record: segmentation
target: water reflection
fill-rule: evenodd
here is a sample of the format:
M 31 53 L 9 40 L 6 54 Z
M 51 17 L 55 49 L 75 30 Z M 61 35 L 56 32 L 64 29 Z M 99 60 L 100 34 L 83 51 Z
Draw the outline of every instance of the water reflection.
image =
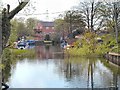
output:
M 60 65 L 60 68 L 58 69 L 61 69 L 60 72 L 63 73 L 64 76 L 67 82 L 69 82 L 70 86 L 69 84 L 70 87 L 75 87 L 90 88 L 98 87 L 105 88 L 109 87 L 113 85 L 113 86 L 120 85 L 119 79 L 120 81 L 120 79 L 113 75 L 114 72 L 115 76 L 117 74 L 113 71 L 112 71 L 101 63 L 101 60 L 105 60 L 103 59 L 96 59 L 98 58 L 94 59 L 90 58 L 89 59 L 85 58 L 72 58 L 67 60 L 65 60 L 67 61 L 62 63 L 65 65 Z M 117 67 L 112 66 L 112 68 L 117 69 Z M 113 77 L 115 77 L 117 79 L 113 79 Z M 120 76 L 120 73 L 117 75 Z M 114 82 L 119 81 L 116 83 Z M 120 71 L 120 70 L 118 71 L 119 73 Z
M 22 60 L 16 60 L 16 63 L 9 63 L 12 61 L 9 59 L 10 62 L 6 62 L 5 64 L 7 68 L 9 65 L 9 69 L 4 69 L 4 75 L 8 75 L 9 76 L 5 76 L 6 80 L 12 89 L 13 88 L 69 88 L 107 88 L 113 86 L 120 87 L 120 68 L 117 67 L 109 63 L 107 63 L 105 59 L 99 58 L 87 58 L 83 57 L 71 58 L 64 58 L 63 60 L 63 54 L 60 48 L 59 47 L 47 46 L 36 46 L 35 49 L 36 57 L 30 59 L 29 56 L 27 59 L 26 57 L 21 59 Z M 5 54 L 9 56 L 6 57 L 12 56 L 12 54 Z M 14 69 L 13 67 L 14 65 Z
M 59 48 L 56 46 L 47 45 L 43 46 L 36 46 L 35 49 L 37 56 L 37 58 L 42 59 L 51 59 L 60 58 L 58 59 L 63 58 L 63 53 L 61 48 L 59 46 Z

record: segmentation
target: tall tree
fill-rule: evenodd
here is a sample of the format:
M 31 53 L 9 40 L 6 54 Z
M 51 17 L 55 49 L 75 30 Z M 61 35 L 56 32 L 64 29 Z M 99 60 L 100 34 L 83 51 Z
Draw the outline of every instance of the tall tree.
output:
M 68 25 L 65 21 L 64 19 L 57 19 L 53 22 L 55 22 L 55 28 L 56 32 L 61 33 L 59 32 L 63 32 L 64 31 L 62 30 L 67 31 L 68 27 Z
M 102 20 L 100 15 L 98 15 L 99 10 L 100 6 L 101 8 L 102 2 L 95 2 L 95 0 L 91 0 L 90 2 L 80 2 L 80 4 L 78 8 L 78 10 L 80 10 L 82 14 L 85 18 L 85 20 L 88 30 L 93 31 L 95 30 L 95 27 L 99 27 L 99 24 L 100 26 L 103 19 Z
M 59 41 L 61 36 L 62 37 L 64 38 L 65 35 L 67 35 L 69 26 L 68 23 L 66 23 L 64 19 L 60 18 L 59 18 L 54 21 L 55 25 L 54 24 L 55 29 L 55 33 L 56 32 L 53 36 L 54 41 Z
M 83 19 L 84 18 L 80 12 L 81 11 L 75 10 L 70 10 L 72 11 L 67 11 L 65 16 L 64 19 L 69 25 L 69 32 L 72 33 L 72 30 L 79 28 L 85 27 L 86 25 Z
M 28 18 L 25 23 L 30 36 L 32 36 L 34 34 L 34 30 L 33 30 L 39 21 L 39 20 L 32 18 Z
M 104 8 L 103 6 L 100 10 L 99 8 L 100 12 L 101 13 L 99 13 L 102 17 L 103 15 L 104 21 L 103 27 L 106 27 L 109 31 L 112 35 L 113 33 L 113 36 L 116 36 L 116 42 L 118 43 L 119 42 L 118 39 L 119 26 L 120 18 L 120 1 L 116 1 L 118 2 L 107 2 L 104 4 Z
M 18 37 L 25 36 L 29 35 L 29 31 L 27 29 L 25 25 L 25 23 L 21 22 L 17 22 L 18 24 L 16 29 L 17 31 L 17 35 Z
M 13 19 L 12 21 L 11 19 L 11 32 L 9 40 L 9 43 L 12 43 L 16 41 L 17 39 L 17 33 L 18 21 L 17 19 Z

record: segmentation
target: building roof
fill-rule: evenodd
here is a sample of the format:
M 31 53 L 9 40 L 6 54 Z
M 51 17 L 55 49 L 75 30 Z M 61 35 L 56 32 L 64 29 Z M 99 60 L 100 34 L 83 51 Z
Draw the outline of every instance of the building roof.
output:
M 41 24 L 46 27 L 54 27 L 54 22 L 42 21 L 40 21 Z

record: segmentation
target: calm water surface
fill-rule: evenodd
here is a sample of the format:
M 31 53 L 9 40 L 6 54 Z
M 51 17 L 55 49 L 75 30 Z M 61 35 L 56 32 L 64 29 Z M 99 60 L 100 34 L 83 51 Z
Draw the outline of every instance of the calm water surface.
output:
M 33 58 L 24 58 L 21 60 L 17 60 L 16 63 L 12 64 L 11 66 L 10 75 L 7 82 L 11 89 L 12 88 L 107 88 L 111 86 L 116 86 L 120 87 L 120 68 L 109 63 L 104 59 L 102 58 L 87 58 L 83 57 L 69 58 L 68 57 L 64 58 L 60 48 L 58 47 L 48 46 L 46 47 L 42 46 L 38 46 L 33 49 L 34 51 L 35 49 L 35 57 Z

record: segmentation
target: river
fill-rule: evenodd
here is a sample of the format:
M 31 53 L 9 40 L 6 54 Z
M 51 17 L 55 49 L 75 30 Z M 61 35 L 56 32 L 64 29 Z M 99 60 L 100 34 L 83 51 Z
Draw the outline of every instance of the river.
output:
M 95 58 L 75 57 L 64 57 L 64 54 L 59 46 L 37 46 L 31 49 L 34 51 L 35 57 L 32 58 L 26 57 L 16 61 L 16 62 L 11 64 L 10 67 L 10 69 L 5 72 L 9 75 L 5 78 L 7 78 L 7 83 L 10 87 L 11 88 L 108 88 L 113 86 L 117 86 L 120 87 L 120 68 L 108 62 L 103 58 Z

